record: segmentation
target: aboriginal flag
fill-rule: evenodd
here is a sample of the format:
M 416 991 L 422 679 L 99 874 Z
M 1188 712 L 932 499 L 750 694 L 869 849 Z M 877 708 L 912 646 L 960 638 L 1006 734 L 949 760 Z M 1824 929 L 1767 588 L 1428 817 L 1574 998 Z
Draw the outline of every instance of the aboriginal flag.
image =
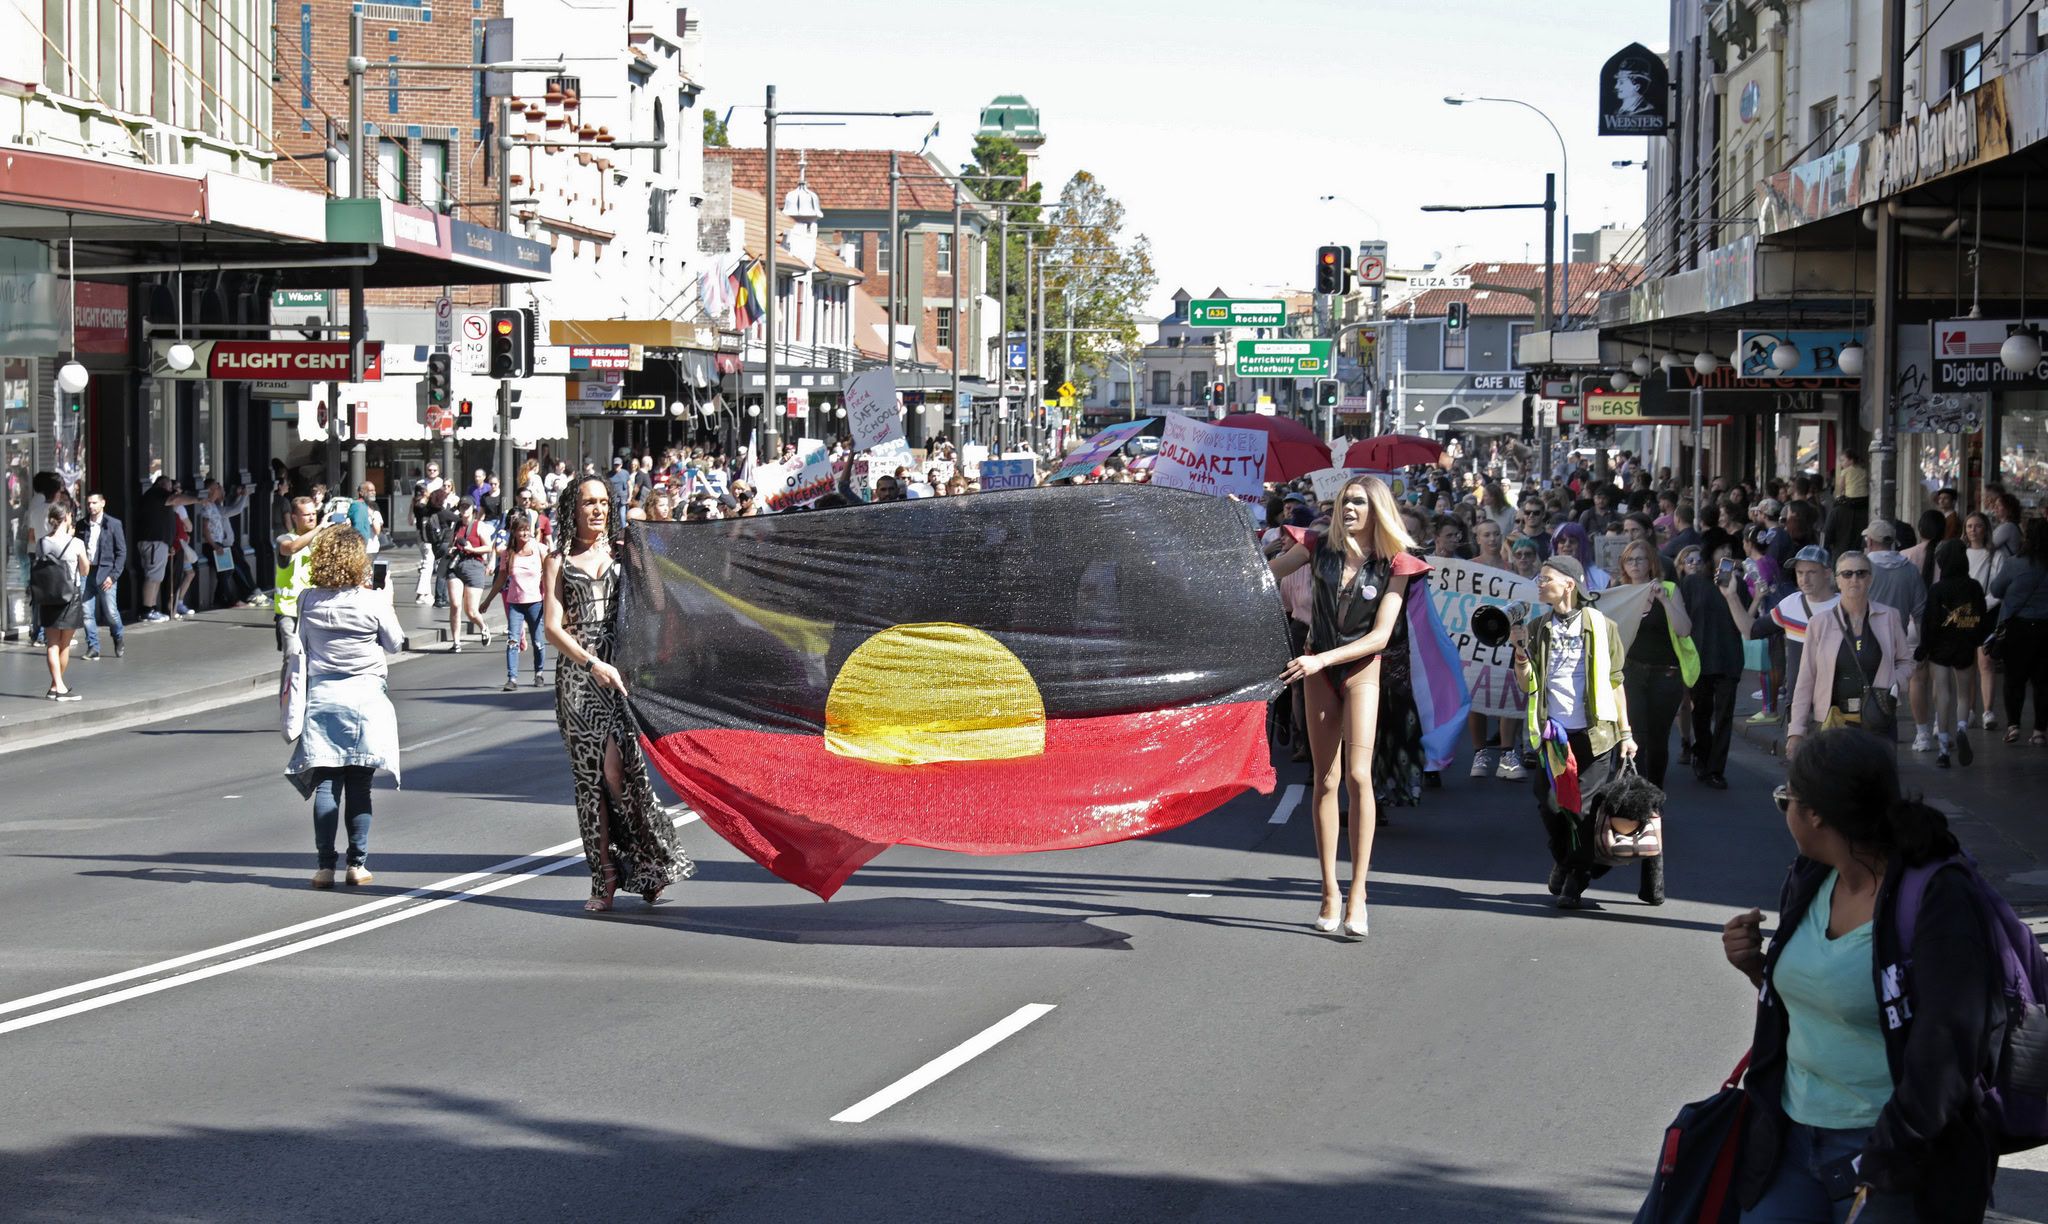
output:
M 1063 849 L 1138 837 L 1188 822 L 1249 788 L 1273 789 L 1264 718 L 1290 653 L 1284 613 L 1240 507 L 1225 499 L 1143 485 L 1097 485 L 993 492 L 705 523 L 633 523 L 620 621 L 619 659 L 650 763 L 719 834 L 777 875 L 829 899 L 856 868 L 893 843 L 988 855 Z

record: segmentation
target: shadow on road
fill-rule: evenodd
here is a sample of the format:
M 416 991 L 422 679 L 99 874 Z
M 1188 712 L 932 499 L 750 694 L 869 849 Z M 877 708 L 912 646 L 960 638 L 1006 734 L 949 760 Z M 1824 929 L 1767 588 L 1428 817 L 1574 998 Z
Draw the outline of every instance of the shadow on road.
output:
M 386 1088 L 359 1099 L 328 1100 L 355 1115 L 344 1123 L 285 1127 L 171 1126 L 144 1133 L 82 1137 L 48 1149 L 0 1154 L 0 1196 L 10 1220 L 30 1224 L 99 1220 L 176 1220 L 188 1224 L 273 1224 L 277 1221 L 557 1221 L 587 1219 L 785 1224 L 985 1220 L 1084 1222 L 1377 1220 L 1575 1224 L 1632 1208 L 1645 1179 L 1619 1170 L 1581 1176 L 1569 1195 L 1521 1185 L 1511 1170 L 1469 1168 L 1415 1152 L 1318 1150 L 1312 1163 L 1359 1172 L 1242 1178 L 1124 1171 L 1115 1152 L 1084 1163 L 999 1152 L 963 1144 L 890 1135 L 886 1121 L 834 1130 L 829 1137 L 744 1142 L 651 1128 L 625 1119 L 633 1107 L 619 1092 L 687 1094 L 686 1075 L 673 1084 L 653 1084 L 622 1067 L 619 1081 L 581 1101 L 559 1101 L 557 1112 L 585 1111 L 585 1117 L 540 1116 L 511 1103 L 415 1088 Z M 1270 1153 L 1270 1164 L 1301 1167 L 1285 1153 Z

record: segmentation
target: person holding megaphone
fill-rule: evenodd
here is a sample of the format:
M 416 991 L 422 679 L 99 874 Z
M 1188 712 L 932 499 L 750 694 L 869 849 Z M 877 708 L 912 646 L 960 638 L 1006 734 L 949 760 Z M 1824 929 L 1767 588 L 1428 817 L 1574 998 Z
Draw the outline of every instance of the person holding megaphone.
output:
M 1611 779 L 1618 761 L 1633 761 L 1638 751 L 1630 725 L 1624 683 L 1624 653 L 1620 635 L 1612 620 L 1590 606 L 1585 567 L 1574 557 L 1559 555 L 1545 561 L 1538 575 L 1538 595 L 1549 607 L 1526 624 L 1514 624 L 1510 630 L 1515 681 L 1526 697 L 1525 752 L 1553 863 L 1547 887 L 1562 909 L 1579 909 L 1584 889 L 1607 869 L 1595 863 L 1593 839 L 1584 819 L 1587 798 Z

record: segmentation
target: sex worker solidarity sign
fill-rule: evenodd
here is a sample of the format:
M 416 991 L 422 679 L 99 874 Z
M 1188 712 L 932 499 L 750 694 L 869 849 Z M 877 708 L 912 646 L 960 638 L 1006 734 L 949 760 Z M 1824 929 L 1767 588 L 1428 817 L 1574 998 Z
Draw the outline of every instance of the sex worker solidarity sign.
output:
M 1167 418 L 1151 481 L 1155 485 L 1185 489 L 1220 496 L 1243 495 L 1256 497 L 1262 494 L 1269 436 L 1262 431 L 1220 427 L 1176 414 Z

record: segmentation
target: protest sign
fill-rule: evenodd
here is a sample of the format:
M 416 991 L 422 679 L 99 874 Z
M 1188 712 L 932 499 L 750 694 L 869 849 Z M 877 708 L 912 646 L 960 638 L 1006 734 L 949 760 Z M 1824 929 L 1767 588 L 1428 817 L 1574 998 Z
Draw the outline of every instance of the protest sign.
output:
M 1604 534 L 1591 538 L 1594 549 L 1594 564 L 1618 581 L 1622 577 L 1621 556 L 1629 541 L 1625 535 Z
M 758 484 L 768 510 L 778 512 L 809 503 L 833 489 L 835 481 L 834 466 L 829 456 L 821 448 L 802 463 L 763 465 L 757 468 Z
M 1269 436 L 1262 431 L 1227 428 L 1176 415 L 1167 418 L 1152 478 L 1152 484 L 1222 496 L 1234 494 L 1258 495 L 1262 492 Z
M 1082 446 L 1069 454 L 1061 467 L 1046 479 L 1050 482 L 1085 476 L 1120 448 L 1155 424 L 1157 417 L 1147 417 L 1114 425 L 1090 437 Z
M 1035 462 L 1029 457 L 1016 459 L 984 460 L 981 465 L 981 483 L 984 491 L 1000 489 L 1031 488 L 1036 486 Z
M 865 488 L 871 490 L 882 476 L 895 474 L 897 468 L 910 466 L 912 457 L 907 442 L 900 436 L 876 447 L 865 455 Z M 857 468 L 856 477 L 862 473 Z M 906 479 L 910 479 L 910 474 L 906 472 Z
M 886 368 L 877 368 L 858 375 L 846 384 L 843 398 L 848 432 L 855 450 L 871 450 L 891 440 L 904 437 L 896 389 L 891 371 Z
M 970 480 L 977 479 L 981 462 L 988 457 L 988 447 L 984 444 L 970 442 L 962 445 L 959 449 L 961 473 Z

